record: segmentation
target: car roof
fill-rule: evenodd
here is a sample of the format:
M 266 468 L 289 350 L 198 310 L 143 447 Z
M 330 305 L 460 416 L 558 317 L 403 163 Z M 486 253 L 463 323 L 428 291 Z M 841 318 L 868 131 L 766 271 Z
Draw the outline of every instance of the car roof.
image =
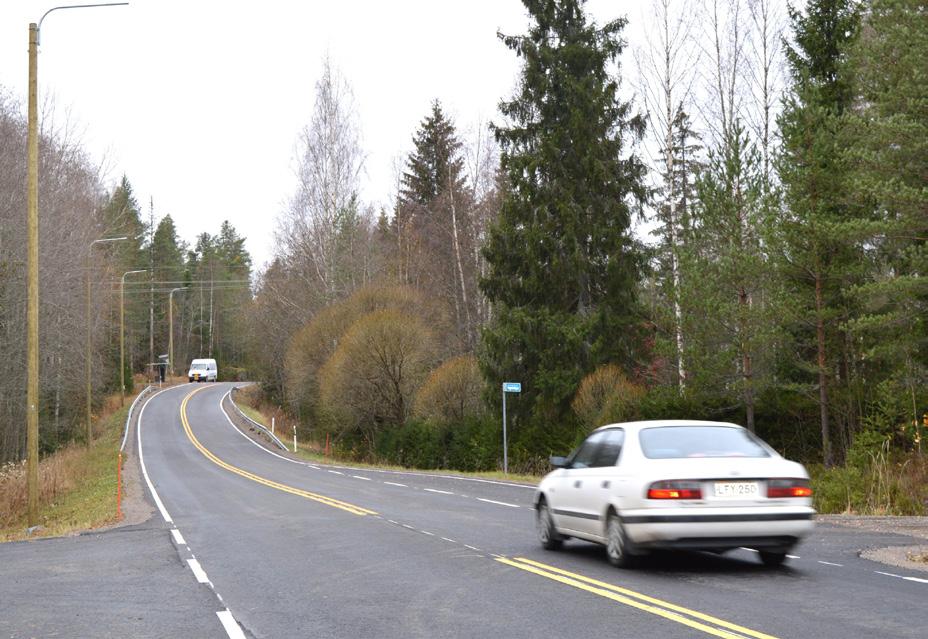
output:
M 619 423 L 615 423 L 602 426 L 596 429 L 597 431 L 620 427 L 629 430 L 640 430 L 646 428 L 662 427 L 683 426 L 719 427 L 734 428 L 744 428 L 736 423 L 700 420 L 685 420 L 675 419 L 673 420 L 649 420 Z

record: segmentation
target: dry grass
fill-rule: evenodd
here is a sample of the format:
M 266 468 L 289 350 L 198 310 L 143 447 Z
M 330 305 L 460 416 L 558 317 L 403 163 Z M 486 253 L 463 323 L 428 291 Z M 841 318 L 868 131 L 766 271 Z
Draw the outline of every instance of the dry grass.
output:
M 102 410 L 104 416 L 97 420 L 95 427 L 97 437 L 90 449 L 82 444 L 73 444 L 41 460 L 39 466 L 39 525 L 43 527 L 35 536 L 48 536 L 66 534 L 73 531 L 98 527 L 115 521 L 115 503 L 117 455 L 129 402 L 122 409 L 118 408 L 119 400 L 117 396 L 105 400 Z M 0 541 L 27 538 L 27 486 L 25 462 L 4 465 L 0 470 Z

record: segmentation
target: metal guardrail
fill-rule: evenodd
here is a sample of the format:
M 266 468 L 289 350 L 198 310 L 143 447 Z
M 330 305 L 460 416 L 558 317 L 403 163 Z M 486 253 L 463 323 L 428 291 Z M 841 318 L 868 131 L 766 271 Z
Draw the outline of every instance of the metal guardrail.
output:
M 252 425 L 260 430 L 265 434 L 284 451 L 289 451 L 289 449 L 269 430 L 263 425 L 248 417 L 236 404 L 232 393 L 239 388 L 233 387 L 229 394 L 230 401 L 235 410 L 238 414 L 240 416 Z
M 129 431 L 132 420 L 132 417 L 136 406 L 143 396 L 145 396 L 153 387 L 152 385 L 148 385 L 140 392 L 130 406 L 127 417 L 121 446 L 119 450 L 123 452 L 126 444 Z

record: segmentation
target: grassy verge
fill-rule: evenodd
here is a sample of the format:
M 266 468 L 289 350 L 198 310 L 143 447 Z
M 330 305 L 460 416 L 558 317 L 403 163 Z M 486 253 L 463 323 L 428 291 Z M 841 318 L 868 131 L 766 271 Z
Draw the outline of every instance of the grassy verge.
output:
M 540 481 L 540 476 L 513 474 L 505 474 L 501 472 L 468 472 L 445 469 L 437 469 L 429 470 L 410 468 L 384 464 L 374 464 L 345 459 L 334 456 L 325 456 L 318 445 L 298 443 L 297 455 L 305 460 L 318 464 L 332 464 L 348 465 L 358 468 L 377 470 L 385 470 L 419 472 L 429 472 L 445 474 L 453 474 L 458 476 L 536 484 Z M 269 417 L 248 403 L 253 398 L 250 394 L 240 392 L 236 404 L 248 417 L 268 428 L 271 421 Z
M 818 512 L 828 514 L 847 514 L 880 516 L 903 515 L 924 515 L 928 509 L 928 458 L 918 453 L 910 453 L 893 455 L 874 453 L 865 462 L 826 469 L 820 465 L 808 466 L 812 480 L 814 506 Z
M 73 444 L 42 460 L 39 469 L 40 483 L 39 525 L 43 528 L 32 535 L 27 535 L 27 498 L 25 464 L 6 465 L 0 472 L 0 541 L 63 535 L 72 532 L 100 527 L 115 522 L 117 455 L 130 401 L 124 407 L 114 410 L 100 419 L 95 426 L 96 438 L 89 448 L 81 444 Z

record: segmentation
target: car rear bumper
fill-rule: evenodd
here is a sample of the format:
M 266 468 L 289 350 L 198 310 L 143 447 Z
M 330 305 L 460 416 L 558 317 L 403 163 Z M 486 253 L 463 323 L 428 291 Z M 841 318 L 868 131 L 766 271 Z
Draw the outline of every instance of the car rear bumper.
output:
M 754 510 L 734 512 L 730 509 L 696 513 L 689 509 L 654 510 L 623 513 L 622 521 L 629 540 L 638 547 L 720 550 L 742 546 L 755 548 L 788 549 L 814 529 L 814 510 L 810 508 L 785 510 Z

